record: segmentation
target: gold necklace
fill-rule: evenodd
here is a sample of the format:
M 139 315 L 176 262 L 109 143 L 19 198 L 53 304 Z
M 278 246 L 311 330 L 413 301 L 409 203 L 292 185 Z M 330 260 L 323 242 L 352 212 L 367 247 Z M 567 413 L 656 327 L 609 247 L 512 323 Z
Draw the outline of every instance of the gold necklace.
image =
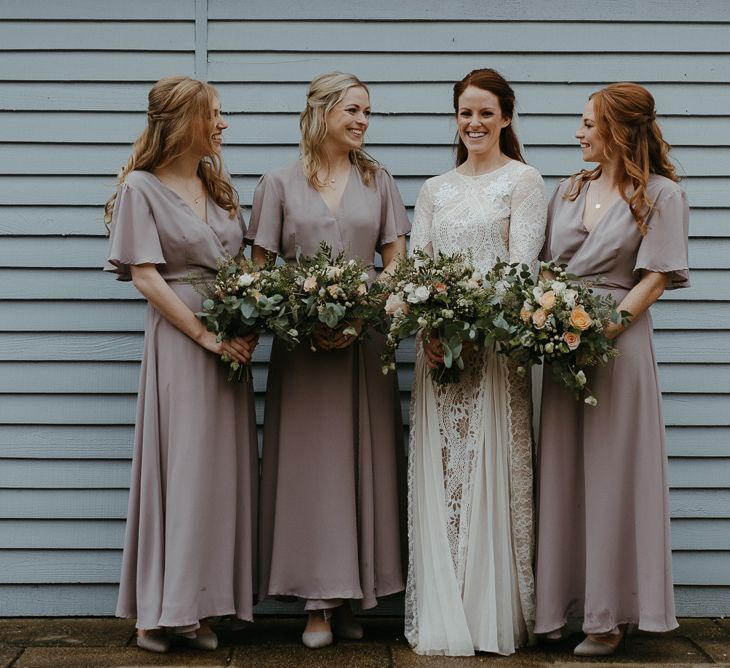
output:
M 597 190 L 596 195 L 598 200 L 595 204 L 595 209 L 600 209 L 601 207 L 602 193 L 599 185 L 596 190 Z M 594 183 L 597 183 L 597 180 L 594 180 Z
M 206 195 L 205 189 L 196 197 L 194 193 L 190 189 L 187 185 L 184 180 L 176 176 L 175 178 L 185 191 L 189 194 L 193 201 L 195 206 L 199 206 L 200 200 Z

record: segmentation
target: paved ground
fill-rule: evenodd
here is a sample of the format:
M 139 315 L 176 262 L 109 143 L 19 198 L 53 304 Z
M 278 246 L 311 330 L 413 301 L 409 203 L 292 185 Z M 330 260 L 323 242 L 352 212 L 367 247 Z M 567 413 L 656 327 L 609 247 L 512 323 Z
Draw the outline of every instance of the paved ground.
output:
M 730 619 L 683 619 L 677 631 L 662 636 L 640 633 L 631 636 L 624 650 L 611 658 L 580 662 L 571 652 L 582 636 L 576 635 L 555 646 L 523 649 L 513 657 L 499 657 L 485 654 L 472 658 L 450 659 L 416 656 L 402 638 L 402 618 L 368 618 L 364 620 L 367 640 L 341 643 L 321 650 L 308 650 L 299 643 L 303 618 L 260 617 L 256 624 L 234 633 L 225 622 L 216 625 L 222 645 L 215 653 L 184 649 L 176 650 L 167 655 L 155 655 L 135 648 L 133 625 L 127 621 L 104 618 L 60 619 L 0 619 L 0 668 L 92 668 L 154 666 L 229 666 L 317 668 L 321 667 L 394 668 L 429 666 L 466 667 L 490 664 L 496 666 L 534 668 L 546 666 L 566 668 L 598 663 L 608 666 L 642 666 L 654 668 L 679 665 L 686 666 L 712 664 L 730 667 Z

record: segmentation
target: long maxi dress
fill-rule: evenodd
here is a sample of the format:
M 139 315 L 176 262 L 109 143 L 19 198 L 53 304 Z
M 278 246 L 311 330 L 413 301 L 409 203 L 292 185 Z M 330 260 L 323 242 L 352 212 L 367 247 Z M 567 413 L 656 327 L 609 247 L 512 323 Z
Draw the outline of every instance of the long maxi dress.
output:
M 537 605 L 536 632 L 545 633 L 559 629 L 571 618 L 582 618 L 584 633 L 604 633 L 623 623 L 638 623 L 639 629 L 661 632 L 677 627 L 672 583 L 667 471 L 662 403 L 652 338 L 652 320 L 648 311 L 636 319 L 616 340 L 619 356 L 604 366 L 587 372 L 588 384 L 599 403 L 594 407 L 587 406 L 557 384 L 547 369 L 544 376 L 538 467 L 539 523 L 537 554 Z M 618 304 L 640 279 L 641 270 L 668 273 L 668 289 L 689 287 L 687 245 L 689 212 L 686 195 L 674 181 L 651 174 L 646 194 L 655 204 L 646 236 L 641 235 L 626 203 L 620 198 L 589 233 L 582 223 L 587 187 L 574 202 L 563 199 L 570 181 L 559 184 L 550 202 L 544 259 L 559 258 L 577 276 L 590 279 L 602 276 L 596 291 L 613 295 Z
M 406 597 L 406 636 L 415 651 L 422 654 L 470 655 L 479 650 L 510 655 L 530 638 L 534 610 L 533 547 L 532 444 L 529 381 L 517 374 L 514 365 L 490 349 L 479 351 L 469 359 L 459 383 L 440 387 L 431 381 L 421 346 L 417 346 L 416 366 L 412 396 L 408 480 L 409 508 L 409 570 Z M 534 270 L 544 238 L 546 205 L 543 180 L 535 169 L 515 160 L 492 172 L 472 178 L 454 170 L 425 182 L 417 202 L 410 248 L 429 250 L 433 253 L 468 253 L 477 268 L 486 273 L 499 259 L 528 264 Z
M 147 310 L 137 410 L 133 463 L 117 616 L 137 618 L 137 628 L 195 627 L 201 618 L 229 614 L 245 620 L 252 620 L 255 573 L 258 468 L 253 393 L 250 383 L 230 385 L 217 356 L 201 347 L 171 324 L 150 304 Z M 208 224 L 201 220 L 179 196 L 149 172 L 132 171 L 120 188 L 113 213 L 107 270 L 117 272 L 119 280 L 131 280 L 130 266 L 153 262 L 168 285 L 193 312 L 201 311 L 203 297 L 185 280 L 191 273 L 214 278 L 218 256 L 239 251 L 245 230 L 242 219 L 233 219 L 209 197 L 207 204 Z
M 311 351 L 307 341 L 290 352 L 276 340 L 271 353 L 266 400 L 260 506 L 260 596 L 295 596 L 307 600 L 307 610 L 333 608 L 347 598 L 357 601 L 364 610 L 375 606 L 378 598 L 404 589 L 400 535 L 398 473 L 404 457 L 399 393 L 395 376 L 382 374 L 378 354 L 383 350 L 384 339 L 371 332 L 365 339 L 343 350 Z M 305 255 L 314 254 L 323 240 L 333 249 L 372 264 L 377 249 L 409 231 L 410 224 L 392 176 L 380 169 L 370 186 L 365 185 L 358 170 L 353 166 L 336 215 L 332 214 L 319 193 L 311 187 L 299 162 L 264 175 L 256 189 L 247 241 L 293 262 L 299 249 Z

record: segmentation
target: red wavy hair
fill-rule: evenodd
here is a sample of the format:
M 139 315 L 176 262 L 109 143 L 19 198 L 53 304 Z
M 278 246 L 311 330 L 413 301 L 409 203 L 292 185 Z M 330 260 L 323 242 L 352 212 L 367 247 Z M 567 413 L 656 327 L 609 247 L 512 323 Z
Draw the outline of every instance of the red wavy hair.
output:
M 655 205 L 647 195 L 647 186 L 650 174 L 658 174 L 674 181 L 680 181 L 669 158 L 671 147 L 664 139 L 656 119 L 655 101 L 649 91 L 639 84 L 627 82 L 611 84 L 589 96 L 592 102 L 597 132 L 605 144 L 606 159 L 617 160 L 621 170 L 620 179 L 622 184 L 621 193 L 628 205 L 642 235 L 646 234 L 647 226 L 646 221 Z M 566 195 L 566 199 L 575 200 L 585 185 L 601 175 L 601 165 L 591 170 L 583 170 L 572 177 L 570 189 Z M 630 189 L 631 195 L 625 193 Z

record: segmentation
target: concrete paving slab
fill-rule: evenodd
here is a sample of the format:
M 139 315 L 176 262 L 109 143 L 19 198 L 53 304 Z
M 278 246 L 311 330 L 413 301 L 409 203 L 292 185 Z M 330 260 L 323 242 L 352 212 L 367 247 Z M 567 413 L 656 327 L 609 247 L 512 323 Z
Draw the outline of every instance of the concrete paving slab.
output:
M 0 647 L 0 668 L 8 668 L 22 651 L 22 648 L 12 647 Z
M 616 662 L 634 665 L 638 664 L 645 665 L 655 663 L 662 666 L 687 665 L 713 663 L 710 659 L 701 652 L 689 639 L 679 636 L 668 636 L 664 634 L 651 634 L 639 633 L 630 636 L 624 646 L 613 656 L 591 658 L 589 663 L 609 663 Z M 574 635 L 567 650 L 561 645 L 556 653 L 548 652 L 548 659 L 557 663 L 572 664 L 587 662 L 586 658 L 573 655 L 572 650 L 583 637 Z
M 58 618 L 8 618 L 0 620 L 0 645 L 25 646 L 83 646 L 94 647 L 125 646 L 134 634 L 134 622 L 130 620 L 123 620 L 108 618 L 78 618 L 74 619 Z
M 430 668 L 454 668 L 456 663 L 460 666 L 481 666 L 492 665 L 504 668 L 552 668 L 552 662 L 548 660 L 542 650 L 535 648 L 527 648 L 512 656 L 506 657 L 485 653 L 481 653 L 471 657 L 422 656 L 415 653 L 409 647 L 400 645 L 391 647 L 393 668 L 407 668 L 424 666 Z
M 345 667 L 362 668 L 387 668 L 391 665 L 389 648 L 384 645 L 365 643 L 337 643 L 331 646 L 316 650 L 310 650 L 300 644 L 272 647 L 258 646 L 241 647 L 234 649 L 233 657 L 230 665 L 238 667 L 275 668 L 290 666 L 301 668 Z
M 727 631 L 730 632 L 730 618 L 724 618 L 720 619 L 715 619 L 714 622 Z
M 724 640 L 719 639 L 697 638 L 693 638 L 694 642 L 699 646 L 701 650 L 716 662 L 730 662 L 730 635 Z
M 189 666 L 227 666 L 230 652 L 230 648 L 223 648 L 213 652 L 206 652 L 181 649 L 165 654 L 157 654 L 133 648 L 101 648 L 33 647 L 25 650 L 12 668 L 134 668 L 152 666 L 164 666 L 168 668 L 175 668 Z
M 730 626 L 725 628 L 716 620 L 705 618 L 698 618 L 694 619 L 683 619 L 679 620 L 680 624 L 678 628 L 666 634 L 665 637 L 669 637 L 678 636 L 696 638 L 721 639 L 730 637 Z

